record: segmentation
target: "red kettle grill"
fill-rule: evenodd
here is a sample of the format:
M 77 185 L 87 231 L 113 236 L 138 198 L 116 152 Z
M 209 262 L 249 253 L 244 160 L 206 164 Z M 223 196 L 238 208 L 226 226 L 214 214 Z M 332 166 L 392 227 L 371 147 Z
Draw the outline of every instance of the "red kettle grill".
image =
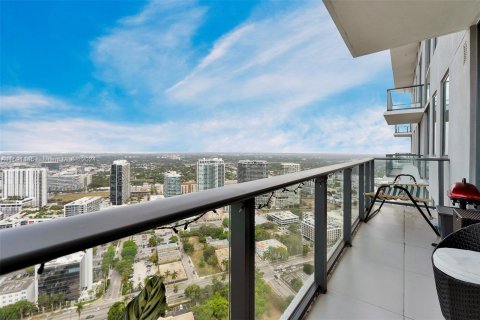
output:
M 480 204 L 480 192 L 476 186 L 470 183 L 467 183 L 464 177 L 461 182 L 457 182 L 452 184 L 448 192 L 448 195 L 454 205 L 458 202 L 461 209 L 466 209 L 467 204 L 472 204 L 476 209 Z

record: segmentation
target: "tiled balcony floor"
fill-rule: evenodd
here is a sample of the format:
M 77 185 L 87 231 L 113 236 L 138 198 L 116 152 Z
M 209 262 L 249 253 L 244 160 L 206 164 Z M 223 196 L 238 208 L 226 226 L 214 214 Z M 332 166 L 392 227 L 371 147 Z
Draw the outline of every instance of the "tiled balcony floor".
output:
M 414 208 L 390 205 L 384 205 L 380 213 L 367 223 L 361 225 L 353 240 L 353 246 L 347 250 L 334 271 L 328 283 L 327 294 L 318 297 L 308 315 L 309 319 L 443 319 L 438 302 L 431 263 L 431 255 L 434 248 L 431 244 L 440 241 L 420 215 Z

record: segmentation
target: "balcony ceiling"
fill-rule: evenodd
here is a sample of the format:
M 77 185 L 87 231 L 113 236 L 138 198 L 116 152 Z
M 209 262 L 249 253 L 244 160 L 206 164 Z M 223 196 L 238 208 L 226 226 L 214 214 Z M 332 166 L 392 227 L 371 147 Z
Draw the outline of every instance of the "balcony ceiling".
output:
M 476 24 L 480 16 L 480 0 L 432 1 L 360 0 L 356 1 L 334 0 L 323 0 L 325 5 L 351 53 L 355 57 L 398 47 L 434 37 L 467 29 L 472 25 Z
M 337 0 L 323 0 L 324 3 L 353 57 L 360 56 L 390 49 L 395 87 L 401 87 L 413 84 L 415 66 L 417 59 L 418 42 L 427 39 L 467 29 L 478 22 L 480 15 L 480 0 L 432 1 L 360 0 L 355 1 Z
M 389 111 L 384 112 L 384 117 L 386 121 L 389 125 L 404 124 L 415 124 L 420 122 L 425 112 L 425 108 L 414 108 L 410 109 L 404 109 Z

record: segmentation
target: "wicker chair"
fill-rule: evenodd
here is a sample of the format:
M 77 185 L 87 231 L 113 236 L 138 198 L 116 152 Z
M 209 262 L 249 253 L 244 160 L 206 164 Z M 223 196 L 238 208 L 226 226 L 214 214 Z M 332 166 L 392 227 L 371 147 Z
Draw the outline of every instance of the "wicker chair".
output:
M 480 252 L 480 224 L 474 224 L 458 231 L 450 235 L 438 244 L 432 256 L 432 262 L 436 286 L 442 313 L 446 319 L 480 319 L 480 284 L 466 282 L 455 278 L 441 271 L 434 263 L 434 256 L 436 251 L 441 248 L 451 248 L 468 250 Z

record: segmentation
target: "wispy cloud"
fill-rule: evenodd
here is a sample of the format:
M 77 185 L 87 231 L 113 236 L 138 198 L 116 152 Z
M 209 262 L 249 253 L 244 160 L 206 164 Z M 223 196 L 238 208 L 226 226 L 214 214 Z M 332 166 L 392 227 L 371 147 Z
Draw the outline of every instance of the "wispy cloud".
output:
M 189 121 L 173 121 L 148 125 L 131 123 L 116 124 L 106 121 L 81 118 L 67 118 L 59 120 L 39 120 L 22 119 L 6 123 L 2 128 L 2 150 L 57 152 L 130 152 L 153 151 L 258 152 L 334 152 L 357 153 L 391 153 L 406 150 L 408 143 L 403 139 L 393 140 L 393 129 L 386 125 L 382 116 L 383 108 L 371 107 L 348 116 L 338 116 L 326 118 L 320 115 L 308 121 L 291 120 L 288 128 L 282 128 L 274 121 L 265 121 L 261 118 L 251 119 L 246 115 L 229 122 L 220 117 L 214 116 L 207 120 Z M 353 126 L 351 117 L 357 119 Z
M 33 92 L 24 90 L 19 90 L 8 94 L 4 94 L 0 95 L 0 111 L 5 112 L 9 111 L 12 112 L 23 112 L 37 110 L 43 112 L 49 108 L 67 108 L 66 104 L 60 100 L 37 92 Z
M 97 70 L 97 77 L 109 84 L 120 87 L 128 94 L 135 96 L 156 96 L 178 79 L 184 76 L 190 69 L 192 55 L 191 38 L 202 22 L 206 9 L 197 6 L 193 0 L 183 0 L 177 1 L 169 0 L 167 1 L 152 1 L 137 15 L 122 19 L 108 34 L 100 37 L 92 42 L 92 58 Z
M 313 102 L 369 81 L 388 66 L 389 61 L 386 53 L 356 59 L 352 59 L 322 4 L 314 3 L 302 6 L 292 12 L 283 13 L 253 21 L 248 21 L 218 41 L 210 52 L 189 75 L 167 90 L 171 98 L 186 104 L 194 103 L 206 107 L 237 108 L 244 112 L 250 109 L 269 108 L 277 113 L 305 106 Z

